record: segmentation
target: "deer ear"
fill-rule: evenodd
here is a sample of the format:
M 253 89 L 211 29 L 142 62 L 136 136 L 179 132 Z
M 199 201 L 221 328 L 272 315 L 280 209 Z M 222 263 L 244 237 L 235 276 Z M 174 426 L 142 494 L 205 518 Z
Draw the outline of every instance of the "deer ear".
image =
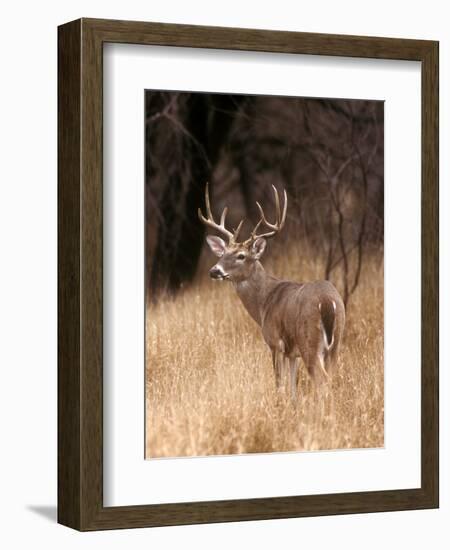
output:
M 256 239 L 252 246 L 252 254 L 255 259 L 259 260 L 263 254 L 265 250 L 266 246 L 266 240 L 262 237 L 258 237 L 260 238 Z
M 208 235 L 206 238 L 208 244 L 213 253 L 217 256 L 220 257 L 224 254 L 226 247 L 226 243 L 220 238 L 221 237 Z

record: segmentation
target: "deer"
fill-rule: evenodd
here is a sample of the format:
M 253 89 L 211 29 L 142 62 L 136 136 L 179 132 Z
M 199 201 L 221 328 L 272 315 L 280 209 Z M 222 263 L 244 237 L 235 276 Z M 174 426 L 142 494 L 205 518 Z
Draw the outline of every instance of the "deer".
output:
M 329 380 L 336 366 L 345 324 L 345 307 L 339 292 L 329 280 L 301 282 L 279 279 L 267 273 L 261 262 L 268 240 L 278 234 L 285 225 L 288 201 L 286 191 L 283 192 L 283 207 L 281 208 L 278 190 L 272 185 L 277 220 L 273 223 L 268 222 L 260 202 L 255 202 L 261 216 L 247 239 L 238 241 L 244 218 L 232 232 L 226 226 L 227 206 L 222 213 L 218 224 L 212 216 L 208 183 L 205 189 L 206 216 L 198 209 L 199 220 L 207 227 L 221 234 L 226 240 L 216 235 L 207 235 L 206 240 L 211 251 L 220 258 L 208 272 L 212 279 L 231 282 L 240 300 L 252 319 L 260 326 L 263 338 L 271 352 L 276 389 L 286 391 L 290 386 L 290 395 L 293 402 L 297 401 L 300 364 L 302 360 L 316 388 L 322 386 L 322 382 Z

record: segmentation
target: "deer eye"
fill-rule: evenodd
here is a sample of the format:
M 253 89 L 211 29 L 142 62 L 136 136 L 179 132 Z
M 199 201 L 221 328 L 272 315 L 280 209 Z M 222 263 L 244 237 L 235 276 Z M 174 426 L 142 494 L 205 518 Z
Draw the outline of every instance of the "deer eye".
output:
M 245 254 L 241 253 L 240 252 L 237 256 L 237 259 L 240 260 L 244 260 L 245 258 Z

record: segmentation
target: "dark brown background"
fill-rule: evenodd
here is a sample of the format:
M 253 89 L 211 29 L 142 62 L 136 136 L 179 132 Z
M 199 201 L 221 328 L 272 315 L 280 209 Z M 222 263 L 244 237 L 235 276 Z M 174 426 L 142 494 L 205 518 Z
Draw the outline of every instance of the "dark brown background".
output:
M 197 208 L 204 205 L 205 182 L 210 181 L 213 209 L 218 212 L 228 205 L 228 227 L 235 227 L 243 217 L 247 220 L 244 233 L 258 220 L 257 201 L 269 212 L 273 212 L 272 185 L 287 191 L 289 204 L 287 226 L 276 240 L 276 246 L 282 246 L 288 240 L 306 240 L 325 265 L 323 277 L 329 279 L 336 268 L 344 266 L 344 273 L 340 285 L 345 303 L 356 288 L 367 248 L 380 249 L 383 244 L 384 193 L 384 103 L 380 101 L 153 91 L 149 90 L 145 93 L 146 187 L 146 259 L 148 296 L 155 300 L 161 290 L 175 292 L 195 277 L 204 241 L 205 229 L 198 219 Z

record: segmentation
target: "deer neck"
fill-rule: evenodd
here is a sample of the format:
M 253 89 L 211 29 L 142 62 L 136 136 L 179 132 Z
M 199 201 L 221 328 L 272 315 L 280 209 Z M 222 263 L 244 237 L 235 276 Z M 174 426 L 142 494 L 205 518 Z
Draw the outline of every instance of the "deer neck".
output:
M 276 282 L 275 278 L 267 274 L 264 268 L 260 262 L 256 261 L 251 275 L 243 281 L 234 283 L 236 291 L 244 306 L 252 318 L 261 326 L 261 318 L 262 306 L 268 293 Z

